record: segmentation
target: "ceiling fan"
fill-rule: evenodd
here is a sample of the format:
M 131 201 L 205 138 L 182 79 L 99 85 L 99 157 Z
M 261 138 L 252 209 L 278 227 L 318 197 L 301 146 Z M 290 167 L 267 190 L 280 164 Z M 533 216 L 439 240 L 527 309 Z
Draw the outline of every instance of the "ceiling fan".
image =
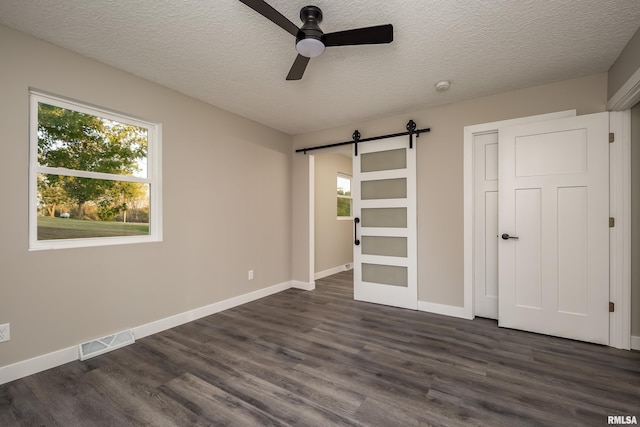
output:
M 301 80 L 310 58 L 316 57 L 322 54 L 327 47 L 352 45 L 379 44 L 389 43 L 393 41 L 393 26 L 389 24 L 341 31 L 326 34 L 320 29 L 319 24 L 323 19 L 322 11 L 317 6 L 306 6 L 301 9 L 300 14 L 303 25 L 299 28 L 275 9 L 263 0 L 239 0 L 243 3 L 296 37 L 296 50 L 298 54 L 286 78 L 288 80 Z

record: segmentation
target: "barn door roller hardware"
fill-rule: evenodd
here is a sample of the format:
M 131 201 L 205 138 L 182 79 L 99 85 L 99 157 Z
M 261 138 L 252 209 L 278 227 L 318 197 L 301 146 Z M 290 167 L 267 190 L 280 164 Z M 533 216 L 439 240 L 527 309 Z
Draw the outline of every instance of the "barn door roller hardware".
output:
M 430 128 L 418 129 L 416 123 L 411 119 L 406 126 L 407 131 L 405 132 L 384 135 L 361 139 L 361 133 L 356 129 L 352 135 L 352 140 L 343 142 L 330 144 L 319 146 L 297 149 L 296 153 L 301 152 L 305 154 L 309 151 L 346 145 L 355 144 L 354 154 L 358 156 L 358 144 L 361 143 L 383 139 L 409 135 L 409 148 L 413 149 L 413 136 L 419 137 L 421 133 L 430 132 Z

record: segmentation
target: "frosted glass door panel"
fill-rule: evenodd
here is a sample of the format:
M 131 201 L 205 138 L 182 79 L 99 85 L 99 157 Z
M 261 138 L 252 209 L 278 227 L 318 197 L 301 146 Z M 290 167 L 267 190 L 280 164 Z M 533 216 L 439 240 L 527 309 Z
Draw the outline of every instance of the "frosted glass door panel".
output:
M 394 179 L 386 179 L 371 181 L 361 181 L 361 199 L 364 200 L 391 199 L 407 198 L 407 183 L 406 178 L 398 178 Z
M 390 150 L 386 151 L 367 153 L 361 154 L 361 172 L 370 172 L 387 170 L 404 169 L 406 168 L 406 149 L 402 149 Z
M 407 267 L 383 265 L 377 264 L 370 264 L 362 263 L 362 280 L 366 282 L 403 287 L 408 287 L 408 280 Z
M 407 208 L 362 208 L 361 213 L 362 227 L 379 227 L 402 228 L 407 228 Z
M 407 257 L 407 237 L 395 237 L 373 236 L 362 236 L 361 242 L 362 246 L 362 254 L 369 255 L 391 256 L 396 257 Z

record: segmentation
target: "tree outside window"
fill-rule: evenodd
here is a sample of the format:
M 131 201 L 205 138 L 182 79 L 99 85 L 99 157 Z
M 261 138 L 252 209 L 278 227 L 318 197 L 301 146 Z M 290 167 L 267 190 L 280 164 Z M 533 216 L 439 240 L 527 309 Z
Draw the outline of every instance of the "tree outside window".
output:
M 337 215 L 338 219 L 343 218 L 351 219 L 352 214 L 352 207 L 351 184 L 351 177 L 349 176 L 341 174 L 337 176 Z

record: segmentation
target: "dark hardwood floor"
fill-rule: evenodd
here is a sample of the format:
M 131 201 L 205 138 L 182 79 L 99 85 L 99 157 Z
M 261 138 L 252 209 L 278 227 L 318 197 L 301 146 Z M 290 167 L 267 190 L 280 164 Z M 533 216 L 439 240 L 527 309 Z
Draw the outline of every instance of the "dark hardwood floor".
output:
M 469 321 L 353 301 L 352 276 L 347 271 L 318 281 L 315 292 L 290 290 L 139 340 L 133 345 L 82 362 L 78 361 L 0 386 L 0 426 L 129 426 L 269 425 L 314 426 L 347 425 L 389 426 L 438 425 L 446 426 L 607 425 L 607 415 L 634 415 L 640 423 L 640 353 L 499 328 L 494 321 L 483 319 Z

